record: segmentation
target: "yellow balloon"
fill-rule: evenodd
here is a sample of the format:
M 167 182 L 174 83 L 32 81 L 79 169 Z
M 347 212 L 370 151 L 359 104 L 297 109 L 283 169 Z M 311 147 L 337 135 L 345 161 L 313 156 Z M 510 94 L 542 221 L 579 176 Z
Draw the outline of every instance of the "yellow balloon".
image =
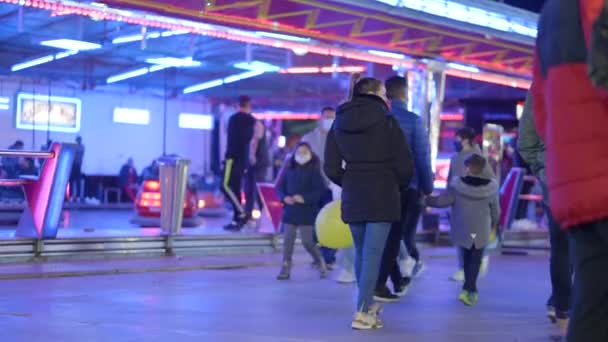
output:
M 326 205 L 319 213 L 316 219 L 315 227 L 319 244 L 325 247 L 335 249 L 342 249 L 351 247 L 353 243 L 352 235 L 348 225 L 341 220 L 341 200 L 336 200 Z

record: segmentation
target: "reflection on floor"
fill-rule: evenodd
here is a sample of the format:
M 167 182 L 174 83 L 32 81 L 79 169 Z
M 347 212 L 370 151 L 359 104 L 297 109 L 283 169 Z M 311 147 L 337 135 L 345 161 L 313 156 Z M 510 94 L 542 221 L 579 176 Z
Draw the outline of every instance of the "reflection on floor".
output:
M 289 282 L 274 281 L 280 260 L 279 254 L 266 256 L 277 265 L 230 270 L 177 272 L 159 272 L 138 274 L 38 279 L 6 280 L 0 282 L 3 294 L 0 298 L 0 330 L 5 341 L 92 341 L 142 341 L 311 342 L 405 341 L 414 342 L 524 342 L 547 341 L 555 331 L 545 318 L 544 304 L 549 293 L 548 260 L 547 255 L 527 256 L 493 256 L 489 274 L 479 282 L 480 303 L 472 308 L 464 307 L 456 298 L 460 285 L 447 280 L 457 265 L 453 249 L 444 249 L 441 254 L 426 248 L 427 270 L 416 281 L 402 302 L 387 306 L 384 313 L 385 330 L 354 333 L 349 326 L 354 307 L 355 286 L 338 284 L 331 280 L 320 280 L 317 273 L 308 266 L 309 258 L 301 254 Z
M 158 236 L 160 233 L 160 228 L 143 228 L 130 223 L 130 219 L 134 216 L 133 210 L 64 210 L 58 236 L 58 238 L 114 237 Z M 183 228 L 181 232 L 185 235 L 203 235 L 210 234 L 214 235 L 223 234 L 235 234 L 223 231 L 223 226 L 229 222 L 229 216 L 221 217 L 203 217 L 201 225 L 197 227 Z M 13 238 L 16 229 L 16 225 L 0 225 L 0 239 L 8 239 Z M 248 228 L 243 230 L 243 232 L 250 233 L 258 231 L 265 232 L 273 231 L 266 221 L 261 221 L 258 228 Z

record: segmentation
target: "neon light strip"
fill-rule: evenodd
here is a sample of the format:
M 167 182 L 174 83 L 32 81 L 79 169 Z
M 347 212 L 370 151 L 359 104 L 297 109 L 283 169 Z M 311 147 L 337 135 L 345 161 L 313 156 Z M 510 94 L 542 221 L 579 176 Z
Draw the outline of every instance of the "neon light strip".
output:
M 123 73 L 111 76 L 107 78 L 106 83 L 109 84 L 140 76 L 146 75 L 146 74 L 162 70 L 167 67 L 163 65 L 154 65 L 154 66 L 137 69 Z
M 362 66 L 330 66 L 326 67 L 296 67 L 280 70 L 279 73 L 284 74 L 308 74 L 331 73 L 349 73 L 362 72 L 366 71 L 366 68 Z
M 10 98 L 8 97 L 0 97 L 0 104 L 6 104 L 10 103 Z
M 260 70 L 255 70 L 229 76 L 222 79 L 218 79 L 202 83 L 187 87 L 183 90 L 183 94 L 187 94 L 204 90 L 223 85 L 258 76 L 264 74 L 264 71 Z
M 283 113 L 268 112 L 266 113 L 254 113 L 253 115 L 256 119 L 261 120 L 318 120 L 322 117 L 318 114 L 310 113 L 293 113 L 289 112 Z
M 0 110 L 7 110 L 9 109 L 9 105 L 7 104 L 0 104 Z
M 442 113 L 440 116 L 440 120 L 443 121 L 461 121 L 464 119 L 464 115 L 460 113 Z
M 74 50 L 72 51 L 66 51 L 51 55 L 48 55 L 24 62 L 16 64 L 11 67 L 11 71 L 13 72 L 21 70 L 46 63 L 64 58 L 70 56 L 77 54 L 79 51 Z
M 305 49 L 310 53 L 322 55 L 339 57 L 367 62 L 400 67 L 407 69 L 421 63 L 414 60 L 406 60 L 380 56 L 357 50 L 337 47 L 331 44 L 296 42 L 252 36 L 252 32 L 180 19 L 121 10 L 107 7 L 102 9 L 92 5 L 72 1 L 44 0 L 20 2 L 20 0 L 0 0 L 0 3 L 9 3 L 14 4 L 23 3 L 24 6 L 50 10 L 56 13 L 76 15 L 91 17 L 97 20 L 108 20 L 125 22 L 130 24 L 175 31 L 185 31 L 190 33 L 241 42 L 290 50 L 299 49 Z M 473 77 L 470 73 L 454 70 L 447 70 L 448 74 L 455 77 L 474 79 L 479 81 L 522 88 L 529 88 L 530 80 L 506 77 L 498 74 L 481 72 Z
M 512 16 L 508 16 L 502 13 L 492 12 L 479 8 L 468 6 L 454 1 L 444 0 L 375 0 L 396 7 L 404 7 L 413 10 L 427 13 L 433 15 L 496 30 L 535 38 L 537 34 L 537 26 L 535 22 L 530 21 Z

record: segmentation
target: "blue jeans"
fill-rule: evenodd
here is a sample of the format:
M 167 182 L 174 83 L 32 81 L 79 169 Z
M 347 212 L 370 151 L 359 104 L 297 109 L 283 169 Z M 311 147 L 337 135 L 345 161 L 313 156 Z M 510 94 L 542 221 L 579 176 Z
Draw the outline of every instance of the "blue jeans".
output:
M 373 301 L 374 292 L 378 278 L 380 266 L 384 249 L 391 225 L 390 223 L 359 223 L 350 225 L 355 247 L 355 270 L 359 291 L 357 299 L 357 310 L 360 312 L 367 312 Z

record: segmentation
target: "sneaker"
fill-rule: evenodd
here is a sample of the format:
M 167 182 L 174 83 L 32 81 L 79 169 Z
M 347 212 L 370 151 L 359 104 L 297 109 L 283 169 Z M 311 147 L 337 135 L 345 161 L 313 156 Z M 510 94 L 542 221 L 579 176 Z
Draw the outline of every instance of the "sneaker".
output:
M 464 270 L 461 269 L 457 271 L 450 277 L 450 280 L 458 282 L 463 282 L 464 280 Z
M 392 303 L 400 301 L 400 297 L 394 294 L 386 287 L 385 287 L 381 290 L 376 290 L 374 296 L 374 300 L 384 303 Z
M 356 278 L 354 274 L 351 270 L 343 269 L 342 269 L 336 279 L 337 282 L 343 284 L 349 284 L 354 283 L 356 282 Z
M 421 261 L 420 260 L 416 262 L 411 272 L 411 278 L 418 277 L 425 271 L 425 264 Z
M 242 223 L 236 222 L 234 221 L 229 224 L 224 226 L 224 230 L 231 231 L 239 231 L 242 229 L 243 225 Z
M 473 305 L 471 301 L 470 300 L 470 294 L 468 291 L 464 290 L 462 290 L 459 295 L 458 298 L 461 302 L 468 306 L 472 306 Z
M 471 306 L 473 306 L 477 304 L 479 297 L 479 296 L 477 292 L 469 292 L 469 301 L 471 304 Z
M 395 289 L 395 293 L 398 297 L 402 297 L 406 295 L 409 289 L 410 285 L 410 278 L 403 278 L 402 282 Z
M 383 310 L 383 308 L 379 303 L 375 303 L 370 306 L 368 313 L 376 318 L 376 328 L 380 329 L 384 327 L 383 322 L 379 317 Z
M 284 263 L 282 267 L 278 276 L 277 275 L 277 280 L 289 280 L 290 278 L 290 264 L 288 263 Z
M 547 316 L 551 323 L 557 323 L 557 315 L 555 307 L 552 305 L 547 305 Z
M 407 258 L 399 260 L 399 264 L 400 270 L 403 275 L 407 277 L 412 277 L 412 273 L 416 264 L 416 260 L 408 256 Z
M 559 336 L 563 338 L 562 339 L 566 337 L 568 332 L 569 320 L 569 318 L 557 318 L 556 320 L 557 326 L 559 330 Z
M 489 268 L 489 263 L 490 261 L 489 256 L 484 256 L 482 259 L 479 275 L 484 278 L 487 273 Z
M 357 312 L 351 324 L 352 329 L 357 330 L 365 330 L 378 329 L 382 327 L 380 320 L 375 316 L 369 313 Z

